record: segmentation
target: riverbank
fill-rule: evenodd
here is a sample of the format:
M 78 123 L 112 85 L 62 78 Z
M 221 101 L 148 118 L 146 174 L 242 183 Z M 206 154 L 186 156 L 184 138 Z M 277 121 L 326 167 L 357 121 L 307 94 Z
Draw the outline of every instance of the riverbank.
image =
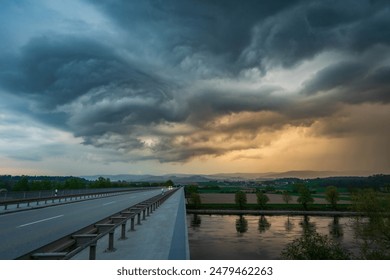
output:
M 312 204 L 309 204 L 307 209 L 303 208 L 302 204 L 298 203 L 297 197 L 293 197 L 292 201 L 288 204 L 284 202 L 281 194 L 267 194 L 269 201 L 263 209 L 259 209 L 257 202 L 256 194 L 247 194 L 247 204 L 245 205 L 245 209 L 239 209 L 237 205 L 234 202 L 235 198 L 234 194 L 221 194 L 211 193 L 209 194 L 201 194 L 201 204 L 196 207 L 194 205 L 188 204 L 186 206 L 188 214 L 223 214 L 242 215 L 246 214 L 253 215 L 306 215 L 329 216 L 355 216 L 360 214 L 351 210 L 351 201 L 340 200 L 335 209 L 324 199 L 315 198 Z
M 187 214 L 194 214 L 217 215 L 266 215 L 270 216 L 283 215 L 288 215 L 292 216 L 297 215 L 325 216 L 338 216 L 342 217 L 359 216 L 360 214 L 356 212 L 348 211 L 321 211 L 315 210 L 311 211 L 295 210 L 252 210 L 244 209 L 240 210 L 228 209 L 187 209 Z
M 202 204 L 227 204 L 235 202 L 235 193 L 199 193 Z M 278 194 L 268 193 L 266 194 L 269 199 L 268 203 L 269 205 L 274 204 L 286 204 L 283 199 L 283 194 Z M 248 204 L 257 204 L 257 198 L 255 193 L 247 193 L 246 195 Z M 313 204 L 321 204 L 326 205 L 328 203 L 324 197 L 313 197 Z M 298 195 L 291 195 L 291 201 L 289 202 L 289 206 L 294 204 L 301 205 L 298 201 Z M 337 204 L 344 205 L 350 205 L 352 201 L 345 199 L 340 199 Z

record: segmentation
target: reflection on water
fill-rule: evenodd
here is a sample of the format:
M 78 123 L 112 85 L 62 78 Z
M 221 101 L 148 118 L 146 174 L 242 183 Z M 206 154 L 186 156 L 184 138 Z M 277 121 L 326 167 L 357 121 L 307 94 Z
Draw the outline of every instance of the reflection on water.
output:
M 262 233 L 268 230 L 271 226 L 271 225 L 268 221 L 266 217 L 263 215 L 261 215 L 258 222 L 258 229 L 260 233 Z
M 308 215 L 304 215 L 302 221 L 301 220 L 300 225 L 302 229 L 302 233 L 305 234 L 311 234 L 315 232 L 316 230 L 316 223 L 310 221 L 310 217 Z
M 238 219 L 236 221 L 236 231 L 239 233 L 243 233 L 247 232 L 248 228 L 248 223 L 244 216 L 242 215 L 240 215 Z
M 342 225 L 341 226 L 339 221 L 340 217 L 335 216 L 334 218 L 333 216 L 333 222 L 332 220 L 329 224 L 329 232 L 332 237 L 336 239 L 337 239 L 341 238 L 344 234 L 343 230 L 343 226 Z
M 187 216 L 189 228 L 188 230 L 191 259 L 280 259 L 280 253 L 287 244 L 306 233 L 317 232 L 321 234 L 330 236 L 340 243 L 346 248 L 352 251 L 356 251 L 353 239 L 353 229 L 350 224 L 350 218 L 346 217 L 327 217 L 305 216 L 256 216 L 242 215 L 238 216 L 230 215 L 194 215 L 192 214 Z
M 288 216 L 287 215 L 287 219 L 285 223 L 285 228 L 287 232 L 288 232 L 292 231 L 294 227 L 294 223 L 290 221 L 290 217 Z
M 201 216 L 196 214 L 192 215 L 191 223 L 191 227 L 196 228 L 196 227 L 200 227 L 201 223 Z

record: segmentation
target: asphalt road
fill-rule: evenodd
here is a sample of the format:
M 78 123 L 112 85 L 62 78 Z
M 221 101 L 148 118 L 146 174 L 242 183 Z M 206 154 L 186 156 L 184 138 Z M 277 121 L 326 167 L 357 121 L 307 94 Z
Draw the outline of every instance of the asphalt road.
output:
M 133 193 L 129 193 L 121 195 L 77 202 L 75 203 L 65 204 L 38 209 L 0 215 L 0 259 L 14 259 L 20 256 L 78 230 L 88 225 L 107 217 L 135 204 L 161 193 L 160 190 L 149 191 Z

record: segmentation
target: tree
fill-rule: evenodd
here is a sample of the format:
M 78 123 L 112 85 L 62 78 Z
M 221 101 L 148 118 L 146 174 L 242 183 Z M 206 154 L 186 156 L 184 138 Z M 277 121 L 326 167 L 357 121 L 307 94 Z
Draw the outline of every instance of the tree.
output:
M 189 185 L 185 187 L 185 196 L 187 200 L 187 203 L 190 204 L 191 204 L 191 198 L 193 193 L 198 193 L 198 186 L 194 185 Z
M 201 198 L 199 194 L 198 193 L 192 192 L 190 195 L 190 204 L 196 209 L 200 207 L 201 203 Z
M 309 234 L 305 234 L 301 237 L 293 241 L 284 248 L 281 253 L 281 257 L 284 259 L 297 260 L 343 260 L 351 258 L 351 254 L 347 250 L 342 248 L 339 243 L 334 241 L 325 235 L 321 235 L 315 232 Z
M 356 236 L 356 240 L 359 245 L 361 258 L 366 259 L 390 259 L 390 197 L 379 193 L 371 189 L 365 189 L 353 194 L 352 199 L 352 204 L 354 210 L 363 214 L 363 216 L 356 216 L 354 219 L 354 225 Z
M 174 182 L 173 181 L 169 179 L 169 180 L 166 181 L 164 185 L 167 187 L 173 187 L 174 186 Z
M 239 209 L 244 209 L 246 207 L 247 201 L 246 193 L 242 191 L 239 191 L 235 193 L 235 203 L 238 205 Z
M 314 202 L 314 198 L 313 200 L 310 190 L 304 185 L 300 187 L 298 193 L 299 193 L 299 197 L 298 197 L 297 201 L 302 204 L 305 210 L 308 210 L 308 205 Z
M 194 192 L 196 193 L 200 190 L 199 189 L 197 185 L 189 185 L 185 187 L 185 192 L 188 194 L 190 194 Z
M 94 187 L 97 188 L 110 188 L 112 186 L 111 182 L 109 178 L 99 177 L 98 180 L 96 180 L 93 184 Z
M 13 188 L 14 191 L 28 191 L 29 189 L 29 181 L 27 176 L 21 176 L 21 177 L 18 182 L 17 181 Z
M 327 201 L 331 204 L 333 209 L 336 209 L 337 205 L 337 201 L 339 200 L 339 194 L 337 188 L 334 186 L 328 186 L 326 189 L 325 193 L 325 197 Z
M 284 190 L 282 196 L 283 196 L 283 200 L 286 204 L 290 204 L 289 203 L 292 199 L 292 197 L 288 191 L 286 190 Z
M 267 203 L 269 200 L 268 196 L 263 192 L 261 191 L 259 192 L 257 192 L 256 195 L 257 199 L 257 203 L 260 209 L 264 209 L 265 208 Z
M 84 180 L 80 178 L 72 177 L 68 179 L 64 182 L 64 188 L 67 189 L 81 189 L 85 188 L 86 184 Z M 101 180 L 105 181 L 105 179 L 101 177 L 102 179 L 98 178 Z M 102 184 L 104 184 L 103 182 Z

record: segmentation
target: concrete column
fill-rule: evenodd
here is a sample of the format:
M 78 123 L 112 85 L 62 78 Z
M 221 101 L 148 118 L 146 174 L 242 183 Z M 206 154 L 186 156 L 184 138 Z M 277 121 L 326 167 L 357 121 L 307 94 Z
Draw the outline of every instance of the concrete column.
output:
M 134 225 L 135 223 L 134 224 L 135 217 L 133 217 L 135 216 L 131 217 L 131 222 L 130 231 L 135 231 Z
M 89 260 L 96 260 L 96 242 L 92 244 L 89 247 Z
M 123 222 L 121 225 L 121 235 L 120 240 L 124 240 L 127 239 L 126 236 L 126 222 Z
M 106 252 L 111 252 L 115 251 L 114 244 L 114 230 L 111 230 L 109 233 L 109 238 L 108 249 L 107 247 Z

